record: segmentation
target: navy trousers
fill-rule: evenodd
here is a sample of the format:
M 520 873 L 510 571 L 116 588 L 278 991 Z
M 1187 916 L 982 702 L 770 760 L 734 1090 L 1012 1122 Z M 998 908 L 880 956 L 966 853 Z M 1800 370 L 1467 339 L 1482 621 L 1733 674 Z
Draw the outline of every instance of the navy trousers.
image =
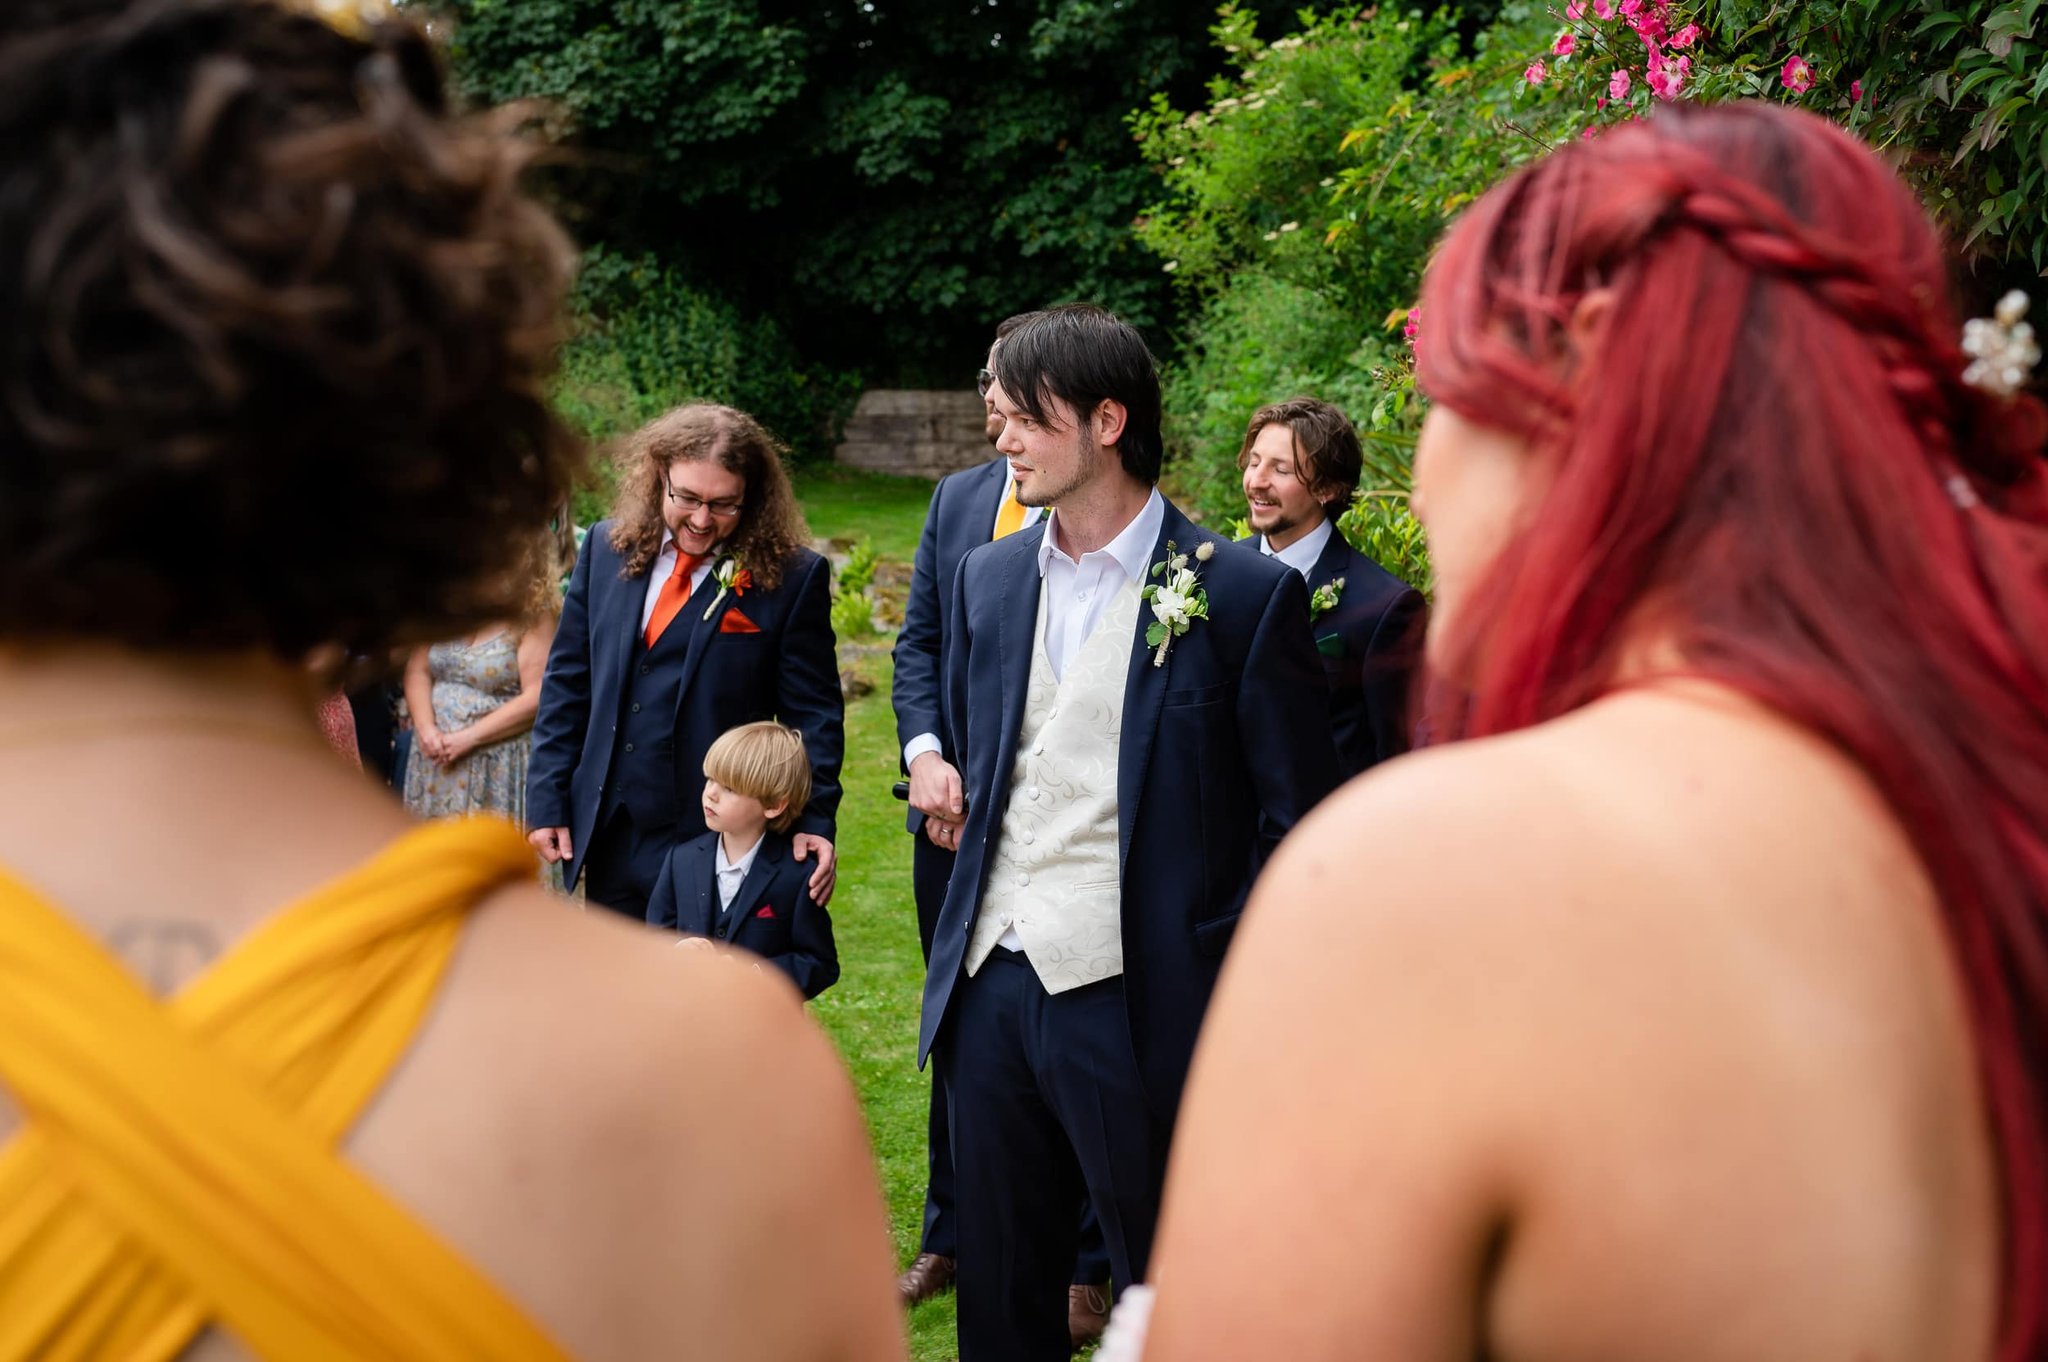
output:
M 1024 955 L 998 948 L 974 977 L 962 979 L 954 995 L 954 1016 L 938 1057 L 948 1091 L 959 1227 L 958 1332 L 961 1362 L 1060 1362 L 1070 1356 L 1065 1289 L 1074 1276 L 1083 1202 L 1094 1208 L 1118 1290 L 1144 1278 L 1164 1179 L 1170 1123 L 1157 1118 L 1141 1087 L 1120 976 L 1051 996 L 1045 991 Z
M 946 1114 L 947 1098 L 940 1066 L 932 1065 L 928 1121 L 928 1179 L 920 1251 L 957 1259 L 959 1251 L 954 1201 L 951 1137 Z M 934 845 L 922 833 L 914 834 L 913 863 L 913 888 L 921 947 L 928 965 L 938 916 L 942 908 L 955 854 Z
M 674 826 L 641 827 L 624 807 L 616 807 L 601 816 L 583 863 L 582 876 L 586 903 L 601 905 L 637 921 L 644 921 L 654 885 L 675 839 Z

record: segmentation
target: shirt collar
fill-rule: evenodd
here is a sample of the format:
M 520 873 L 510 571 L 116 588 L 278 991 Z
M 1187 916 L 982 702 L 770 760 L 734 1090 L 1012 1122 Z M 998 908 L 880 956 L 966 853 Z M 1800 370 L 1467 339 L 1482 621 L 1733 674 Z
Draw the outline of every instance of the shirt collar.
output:
M 1326 515 L 1315 528 L 1283 549 L 1273 550 L 1262 535 L 1260 541 L 1261 551 L 1306 577 L 1310 574 L 1334 531 L 1334 524 Z
M 715 850 L 715 872 L 722 875 L 736 870 L 743 875 L 750 870 L 765 840 L 765 831 L 744 854 L 735 862 L 729 863 L 726 858 L 722 834 L 718 839 Z
M 1142 583 L 1164 522 L 1165 506 L 1163 498 L 1155 486 L 1137 515 L 1102 549 L 1081 556 L 1083 562 L 1106 555 L 1113 559 L 1133 583 Z M 1046 529 L 1038 550 L 1038 567 L 1042 577 L 1055 554 L 1064 559 L 1066 555 L 1053 544 L 1056 511 L 1047 515 Z

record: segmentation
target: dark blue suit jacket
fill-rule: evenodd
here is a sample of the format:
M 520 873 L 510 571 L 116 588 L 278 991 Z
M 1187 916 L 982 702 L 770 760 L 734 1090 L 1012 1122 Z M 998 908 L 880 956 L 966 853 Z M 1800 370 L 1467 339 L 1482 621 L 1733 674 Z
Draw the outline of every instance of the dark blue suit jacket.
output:
M 702 833 L 702 757 L 716 738 L 731 727 L 772 717 L 801 731 L 812 764 L 813 794 L 793 830 L 833 839 L 843 750 L 843 705 L 829 605 L 829 565 L 818 554 L 798 548 L 773 591 L 757 585 L 741 597 L 728 592 L 691 636 L 674 724 L 674 741 L 668 752 L 640 753 L 627 760 L 674 762 L 678 795 L 674 836 L 684 842 Z M 621 578 L 622 560 L 609 543 L 610 520 L 591 527 L 573 572 L 547 666 L 533 730 L 526 817 L 530 827 L 570 827 L 574 854 L 565 866 L 565 887 L 574 886 L 590 846 L 611 765 L 646 589 L 647 576 Z M 759 628 L 755 633 L 721 633 L 720 623 L 736 607 Z
M 1200 1023 L 1222 958 L 1255 877 L 1281 836 L 1336 785 L 1336 765 L 1322 675 L 1309 631 L 1305 584 L 1299 575 L 1251 550 L 1200 530 L 1170 504 L 1149 562 L 1162 561 L 1168 539 L 1185 552 L 1210 539 L 1218 549 L 1198 573 L 1209 600 L 1209 619 L 1193 621 L 1157 668 L 1143 636 L 1152 614 L 1142 603 L 1131 641 L 1117 780 L 1125 994 L 1134 1048 L 1151 1101 L 1165 1115 L 1174 1112 Z M 1037 625 L 1043 523 L 969 553 L 956 581 L 947 624 L 945 725 L 969 798 L 968 818 L 934 942 L 924 997 L 919 1056 L 921 1064 L 944 1026 L 1008 800 Z
M 792 860 L 790 839 L 769 831 L 730 906 L 721 910 L 714 880 L 719 833 L 709 831 L 672 849 L 656 883 L 645 918 L 652 925 L 729 943 L 756 954 L 788 975 L 806 999 L 814 998 L 837 980 L 840 971 L 830 916 L 824 907 L 812 902 L 807 885 L 813 866 Z
M 1358 551 L 1334 530 L 1306 578 L 1311 593 L 1341 577 L 1346 582 L 1336 606 L 1311 622 L 1330 692 L 1330 705 L 1341 778 L 1346 779 L 1408 749 L 1407 712 L 1409 682 L 1419 650 L 1427 609 L 1421 593 Z M 1243 542 L 1257 551 L 1257 535 Z
M 911 587 L 893 656 L 892 705 L 896 714 L 898 751 L 921 733 L 938 734 L 944 746 L 941 670 L 945 611 L 961 561 L 974 549 L 991 542 L 993 526 L 1007 480 L 1006 460 L 998 458 L 942 478 L 934 491 L 915 556 Z M 922 830 L 923 814 L 912 808 L 906 825 L 914 835 Z

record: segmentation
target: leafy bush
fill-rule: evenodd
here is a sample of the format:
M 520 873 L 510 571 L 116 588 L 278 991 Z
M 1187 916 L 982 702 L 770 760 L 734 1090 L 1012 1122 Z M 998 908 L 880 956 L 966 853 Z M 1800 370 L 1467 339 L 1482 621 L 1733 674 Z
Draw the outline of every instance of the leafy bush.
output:
M 748 411 L 789 446 L 797 461 L 828 458 L 861 387 L 857 376 L 805 365 L 773 319 L 745 317 L 735 305 L 648 258 L 627 259 L 599 247 L 586 254 L 574 301 L 576 330 L 565 350 L 555 399 L 561 412 L 595 442 L 613 441 L 678 404 L 694 400 L 717 401 Z M 610 469 L 603 468 L 599 483 L 580 492 L 574 507 L 578 524 L 603 516 L 610 497 Z
M 850 548 L 846 563 L 838 569 L 832 591 L 831 620 L 836 638 L 842 640 L 867 637 L 877 633 L 874 617 L 874 602 L 869 591 L 877 570 L 878 556 L 871 540 L 863 536 Z

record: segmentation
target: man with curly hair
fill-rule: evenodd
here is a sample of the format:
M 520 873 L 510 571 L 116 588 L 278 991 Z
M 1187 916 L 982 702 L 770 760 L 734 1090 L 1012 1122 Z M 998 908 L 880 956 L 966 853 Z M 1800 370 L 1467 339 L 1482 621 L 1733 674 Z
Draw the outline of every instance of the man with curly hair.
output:
M 629 437 L 620 455 L 620 491 L 612 517 L 591 529 L 578 556 L 542 687 L 528 787 L 529 839 L 545 860 L 564 863 L 565 888 L 583 880 L 586 900 L 641 919 L 668 849 L 705 831 L 699 795 L 703 757 L 720 734 L 742 724 L 773 718 L 801 732 L 812 766 L 812 796 L 793 827 L 793 855 L 817 861 L 808 886 L 816 902 L 829 901 L 835 876 L 834 830 L 843 744 L 843 703 L 829 612 L 829 567 L 807 544 L 810 537 L 773 438 L 747 414 L 710 403 L 674 409 Z

